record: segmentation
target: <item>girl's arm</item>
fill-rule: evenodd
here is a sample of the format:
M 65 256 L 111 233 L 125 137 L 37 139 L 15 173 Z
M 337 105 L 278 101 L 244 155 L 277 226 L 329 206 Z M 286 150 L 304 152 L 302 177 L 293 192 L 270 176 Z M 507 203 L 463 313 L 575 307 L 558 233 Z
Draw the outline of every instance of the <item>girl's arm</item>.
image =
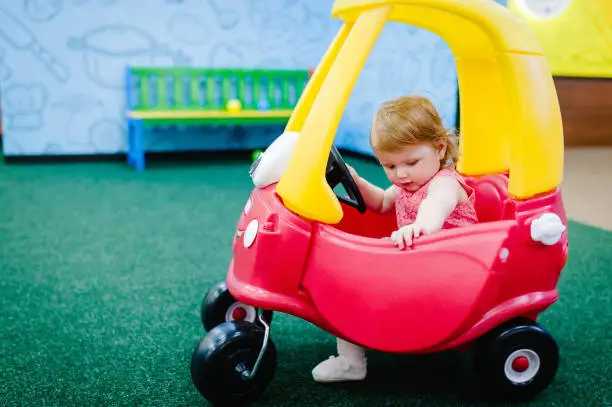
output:
M 442 176 L 433 180 L 428 189 L 427 196 L 421 203 L 414 223 L 421 232 L 425 234 L 433 233 L 439 231 L 442 227 L 445 221 L 455 208 L 461 198 L 461 193 L 463 189 L 457 180 L 451 177 L 446 176 Z
M 372 211 L 381 214 L 385 214 L 395 209 L 395 203 L 396 191 L 393 185 L 385 190 L 372 184 L 359 176 L 353 168 L 347 165 L 351 174 L 355 181 L 362 195 L 367 208 Z

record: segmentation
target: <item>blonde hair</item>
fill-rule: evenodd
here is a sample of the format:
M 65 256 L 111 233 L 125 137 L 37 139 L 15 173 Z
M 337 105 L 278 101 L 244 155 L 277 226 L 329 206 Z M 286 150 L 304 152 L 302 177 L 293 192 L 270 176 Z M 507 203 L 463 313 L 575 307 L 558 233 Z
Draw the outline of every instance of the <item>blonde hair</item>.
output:
M 435 146 L 445 143 L 446 151 L 444 156 L 440 161 L 442 167 L 454 167 L 458 159 L 458 148 L 451 130 L 444 127 L 440 116 L 430 100 L 420 96 L 403 96 L 383 103 L 375 114 L 370 135 L 370 144 L 374 150 L 389 152 L 394 152 L 403 147 L 420 143 L 430 143 Z

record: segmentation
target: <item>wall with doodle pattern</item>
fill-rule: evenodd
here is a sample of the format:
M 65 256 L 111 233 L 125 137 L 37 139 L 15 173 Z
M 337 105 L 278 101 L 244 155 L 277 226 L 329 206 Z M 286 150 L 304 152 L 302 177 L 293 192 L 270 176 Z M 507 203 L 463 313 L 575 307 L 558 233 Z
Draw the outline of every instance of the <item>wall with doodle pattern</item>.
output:
M 141 0 L 7 0 L 0 2 L 0 76 L 4 155 L 104 154 L 125 152 L 125 96 L 123 88 L 123 71 L 126 64 L 218 67 L 307 68 L 316 66 L 339 27 L 339 22 L 330 18 L 331 0 L 150 0 L 145 11 Z M 337 144 L 365 153 L 371 153 L 367 138 L 371 117 L 377 104 L 386 98 L 409 93 L 420 93 L 430 96 L 439 108 L 447 125 L 453 127 L 456 113 L 456 75 L 451 54 L 445 42 L 432 33 L 409 26 L 389 24 L 385 28 L 353 91 L 339 129 Z M 146 150 L 153 151 L 252 148 L 265 146 L 277 136 L 282 128 L 269 127 L 243 133 L 229 131 L 224 128 L 201 127 L 188 129 L 162 128 L 146 133 Z

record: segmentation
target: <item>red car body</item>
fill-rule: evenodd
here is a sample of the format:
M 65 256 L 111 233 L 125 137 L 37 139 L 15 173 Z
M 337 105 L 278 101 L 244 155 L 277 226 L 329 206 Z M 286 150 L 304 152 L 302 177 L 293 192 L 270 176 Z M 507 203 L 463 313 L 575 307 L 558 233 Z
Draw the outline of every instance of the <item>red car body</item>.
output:
M 253 191 L 238 224 L 233 247 L 234 253 L 226 280 L 229 291 L 237 300 L 261 309 L 284 312 L 306 320 L 337 336 L 371 349 L 399 353 L 423 353 L 461 347 L 506 321 L 520 316 L 535 320 L 539 314 L 557 300 L 557 283 L 568 256 L 567 230 L 556 244 L 546 245 L 532 239 L 530 224 L 544 213 L 555 213 L 565 225 L 566 219 L 559 189 L 524 201 L 508 197 L 506 174 L 466 179 L 475 190 L 479 224 L 440 232 L 417 239 L 411 249 L 400 250 L 386 238 L 397 228 L 395 215 L 379 215 L 369 211 L 363 214 L 343 204 L 344 216 L 339 224 L 331 225 L 308 221 L 289 211 L 275 192 L 275 184 Z M 245 231 L 252 221 L 257 220 L 255 239 L 245 244 Z

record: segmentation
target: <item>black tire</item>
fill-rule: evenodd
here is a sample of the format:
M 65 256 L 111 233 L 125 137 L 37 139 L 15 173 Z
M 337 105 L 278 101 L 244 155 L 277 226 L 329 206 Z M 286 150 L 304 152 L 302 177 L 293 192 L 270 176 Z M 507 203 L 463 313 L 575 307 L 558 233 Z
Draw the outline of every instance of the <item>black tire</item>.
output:
M 232 316 L 227 314 L 229 310 L 238 306 L 245 310 L 246 316 L 243 320 L 254 323 L 260 324 L 257 318 L 257 308 L 237 301 L 231 294 L 228 289 L 225 281 L 218 281 L 209 291 L 202 302 L 201 309 L 201 318 L 202 324 L 206 332 L 208 332 L 221 323 L 235 320 Z M 263 315 L 267 323 L 270 324 L 272 319 L 272 312 L 264 312 Z
M 550 334 L 538 324 L 530 320 L 520 319 L 500 326 L 481 338 L 476 344 L 474 351 L 474 369 L 486 393 L 494 398 L 499 398 L 517 401 L 528 401 L 534 398 L 551 384 L 555 377 L 559 364 L 559 353 L 557 344 Z
M 270 337 L 264 356 L 254 377 L 250 379 L 243 379 L 237 367 L 241 366 L 251 371 L 256 361 L 262 346 L 265 332 L 257 325 L 243 321 L 235 321 L 222 323 L 209 332 L 198 345 L 193 354 L 191 364 L 191 375 L 193 383 L 202 396 L 215 406 L 232 406 L 236 407 L 248 404 L 258 399 L 264 392 L 275 375 L 277 363 L 277 350 Z

